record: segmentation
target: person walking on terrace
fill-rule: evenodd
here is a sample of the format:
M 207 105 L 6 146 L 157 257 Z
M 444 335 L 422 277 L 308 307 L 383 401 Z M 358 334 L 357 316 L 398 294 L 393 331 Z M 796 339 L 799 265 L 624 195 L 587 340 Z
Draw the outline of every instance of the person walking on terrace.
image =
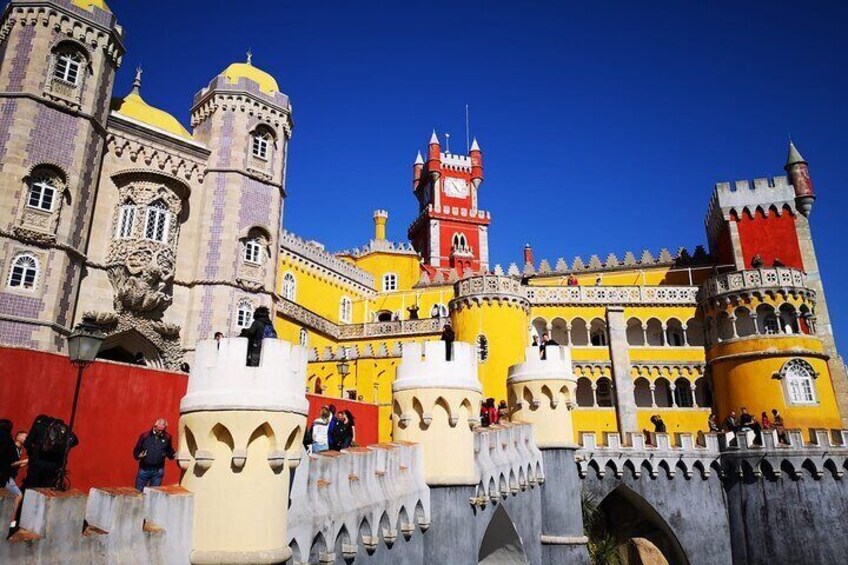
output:
M 167 423 L 165 419 L 159 418 L 154 424 L 152 429 L 140 435 L 133 450 L 133 457 L 140 463 L 135 484 L 136 491 L 143 492 L 145 486 L 157 487 L 161 485 L 164 474 L 166 459 L 174 459 L 175 453 L 172 443 L 171 435 L 166 431 Z
M 329 437 L 330 419 L 332 415 L 330 411 L 327 407 L 322 407 L 318 418 L 314 420 L 310 429 L 311 440 L 310 444 L 312 453 L 317 454 L 329 449 Z

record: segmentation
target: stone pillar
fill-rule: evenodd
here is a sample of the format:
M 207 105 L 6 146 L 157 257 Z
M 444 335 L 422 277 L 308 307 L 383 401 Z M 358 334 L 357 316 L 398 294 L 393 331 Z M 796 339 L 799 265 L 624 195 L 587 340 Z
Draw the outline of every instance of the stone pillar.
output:
M 624 442 L 629 442 L 629 433 L 639 433 L 637 424 L 634 385 L 631 376 L 631 367 L 628 344 L 626 337 L 626 323 L 624 315 L 624 308 L 620 306 L 608 306 L 606 312 L 608 329 L 610 338 L 609 343 L 609 348 L 614 386 L 616 392 L 615 399 L 616 412 L 619 432 Z
M 232 338 L 219 341 L 207 340 L 198 343 L 186 395 L 181 402 L 178 461 L 184 470 L 181 485 L 195 494 L 194 529 L 191 558 L 192 564 L 283 563 L 292 555 L 287 542 L 287 516 L 290 470 L 300 462 L 308 404 L 304 394 L 307 357 L 306 349 L 280 340 L 264 339 L 260 367 L 246 367 L 247 338 Z
M 537 446 L 541 449 L 546 480 L 541 492 L 542 506 L 542 532 L 541 537 L 543 563 L 588 563 L 587 539 L 583 533 L 582 513 L 580 499 L 581 488 L 574 459 L 575 446 L 570 412 L 575 402 L 576 379 L 573 374 L 570 350 L 564 347 L 548 347 L 545 361 L 541 359 L 537 348 L 526 348 L 526 361 L 509 368 L 508 384 L 512 421 L 532 423 Z

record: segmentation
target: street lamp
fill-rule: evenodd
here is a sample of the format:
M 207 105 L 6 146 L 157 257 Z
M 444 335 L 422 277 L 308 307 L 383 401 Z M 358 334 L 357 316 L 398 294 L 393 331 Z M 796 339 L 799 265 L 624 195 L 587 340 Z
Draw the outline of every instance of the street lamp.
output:
M 70 362 L 78 368 L 77 376 L 70 418 L 62 463 L 57 480 L 57 490 L 64 490 L 65 486 L 64 481 L 73 432 L 82 378 L 83 370 L 95 360 L 105 336 L 97 326 L 87 321 L 83 320 L 67 338 L 68 346 L 68 355 Z
M 338 364 L 337 362 L 337 370 L 340 376 L 340 385 L 339 383 L 340 398 L 343 398 L 344 394 L 344 381 L 346 377 L 350 372 L 350 366 L 347 359 L 347 354 L 346 349 L 343 354 L 342 358 Z

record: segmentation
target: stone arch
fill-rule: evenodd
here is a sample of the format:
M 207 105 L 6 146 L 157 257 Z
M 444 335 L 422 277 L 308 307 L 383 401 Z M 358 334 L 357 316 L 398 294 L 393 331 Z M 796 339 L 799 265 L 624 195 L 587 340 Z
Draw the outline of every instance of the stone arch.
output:
M 749 309 L 743 306 L 739 306 L 735 311 L 734 314 L 736 318 L 736 332 L 739 337 L 744 337 L 756 334 L 756 327 L 755 320 L 751 315 Z
M 780 327 L 773 306 L 764 303 L 759 305 L 756 310 L 757 318 L 757 325 L 759 333 L 764 334 L 775 334 L 780 333 Z
M 634 394 L 636 406 L 642 408 L 650 408 L 653 403 L 649 380 L 644 377 L 639 377 L 634 382 Z
M 672 396 L 669 381 L 664 377 L 660 377 L 655 380 L 655 390 L 654 394 L 656 406 L 662 408 L 672 407 Z
M 327 544 L 324 536 L 322 532 L 318 532 L 313 539 L 310 549 L 309 558 L 309 563 L 318 563 L 322 554 L 327 553 Z
M 558 317 L 553 319 L 551 326 L 551 339 L 561 345 L 565 345 L 568 343 L 567 324 L 564 319 Z
M 128 363 L 139 364 L 139 359 L 143 359 L 144 365 L 154 368 L 163 368 L 164 364 L 159 350 L 151 340 L 135 329 L 128 329 L 108 336 L 103 343 L 97 357 L 103 359 Z
M 651 318 L 646 323 L 646 329 L 647 341 L 646 345 L 651 346 L 662 346 L 664 342 L 662 325 L 659 319 L 655 318 Z
M 791 334 L 799 334 L 798 315 L 796 308 L 791 303 L 784 303 L 779 308 L 780 329 L 782 333 Z
M 478 552 L 478 563 L 488 565 L 512 565 L 529 564 L 521 539 L 512 520 L 503 505 L 498 505 L 495 509 L 482 539 Z
M 706 377 L 700 377 L 695 380 L 694 398 L 696 406 L 703 408 L 711 407 L 713 403 L 712 391 L 711 390 L 710 385 Z
M 669 318 L 666 323 L 666 337 L 668 345 L 674 347 L 682 347 L 686 344 L 682 322 L 675 318 Z
M 694 407 L 694 397 L 690 381 L 685 377 L 680 376 L 674 382 L 675 386 L 674 393 L 675 402 L 678 407 L 685 407 L 689 408 Z
M 603 407 L 612 407 L 614 403 L 612 388 L 612 381 L 606 376 L 599 378 L 596 382 L 596 397 L 598 406 Z
M 645 539 L 658 549 L 668 563 L 687 565 L 689 561 L 679 540 L 669 524 L 649 502 L 623 483 L 607 494 L 598 506 L 603 518 L 596 527 L 600 532 L 596 530 L 592 534 L 606 533 L 623 544 L 626 543 L 632 547 L 634 540 Z
M 592 388 L 592 383 L 590 379 L 586 377 L 581 377 L 577 379 L 576 398 L 576 402 L 579 407 L 592 407 L 594 404 L 594 394 Z
M 570 333 L 571 337 L 571 344 L 574 346 L 587 346 L 589 343 L 588 327 L 584 319 L 580 318 L 571 319 L 571 329 Z
M 608 346 L 608 338 L 606 322 L 600 318 L 594 318 L 590 324 L 590 341 L 592 346 Z
M 627 343 L 632 346 L 645 346 L 645 337 L 642 326 L 642 321 L 637 318 L 633 317 L 628 320 L 626 326 Z
M 300 563 L 302 560 L 301 551 L 299 546 L 296 540 L 292 540 L 289 546 L 292 553 L 291 558 L 291 563 Z
M 343 556 L 343 547 L 351 545 L 351 537 L 346 526 L 347 525 L 342 525 L 336 537 L 334 544 L 334 550 L 337 556 Z
M 718 315 L 716 320 L 718 341 L 725 341 L 734 338 L 734 327 L 730 315 L 726 311 L 722 311 Z
M 533 320 L 531 326 L 531 335 L 535 335 L 540 341 L 542 336 L 542 335 L 547 332 L 547 322 L 544 318 L 538 317 Z
M 704 346 L 704 324 L 699 318 L 690 318 L 686 324 L 686 333 L 687 341 L 690 346 Z

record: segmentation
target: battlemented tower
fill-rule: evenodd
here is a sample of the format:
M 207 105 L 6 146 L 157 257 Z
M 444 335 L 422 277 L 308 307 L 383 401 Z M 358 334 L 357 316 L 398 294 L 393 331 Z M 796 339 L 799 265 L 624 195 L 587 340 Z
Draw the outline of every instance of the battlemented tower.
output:
M 482 152 L 475 137 L 467 156 L 442 151 L 439 139 L 434 130 L 429 143 L 426 164 L 419 153 L 413 165 L 413 190 L 419 202 L 419 215 L 410 225 L 408 233 L 410 240 L 423 259 L 423 265 L 432 272 L 456 269 L 458 274 L 487 271 L 489 266 L 488 235 L 490 215 L 478 207 L 478 192 L 483 179 Z

